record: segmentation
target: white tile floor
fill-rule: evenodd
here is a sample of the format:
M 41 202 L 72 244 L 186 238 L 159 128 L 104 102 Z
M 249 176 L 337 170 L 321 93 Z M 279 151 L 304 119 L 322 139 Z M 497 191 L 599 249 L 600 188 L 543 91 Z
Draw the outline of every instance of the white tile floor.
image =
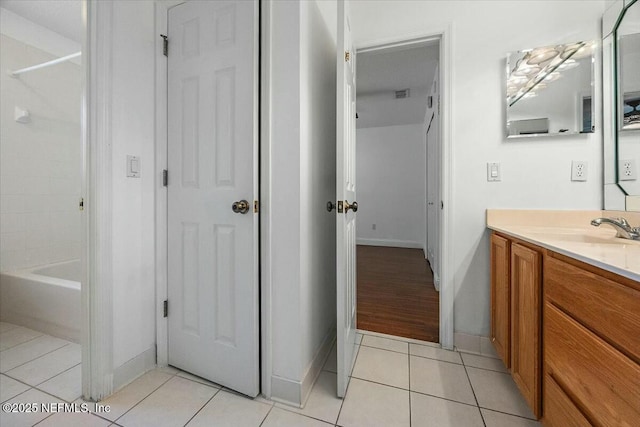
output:
M 303 409 L 296 408 L 260 398 L 249 399 L 217 385 L 173 368 L 161 368 L 147 373 L 100 404 L 110 406 L 110 412 L 97 414 L 64 413 L 0 414 L 1 427 L 20 426 L 205 426 L 319 427 L 331 425 L 346 427 L 364 426 L 511 427 L 531 427 L 538 426 L 500 360 L 443 350 L 436 346 L 365 334 L 362 339 L 345 400 L 335 398 L 336 384 L 336 356 L 334 347 Z M 0 402 L 80 402 L 80 379 L 79 346 L 12 325 L 0 323 Z

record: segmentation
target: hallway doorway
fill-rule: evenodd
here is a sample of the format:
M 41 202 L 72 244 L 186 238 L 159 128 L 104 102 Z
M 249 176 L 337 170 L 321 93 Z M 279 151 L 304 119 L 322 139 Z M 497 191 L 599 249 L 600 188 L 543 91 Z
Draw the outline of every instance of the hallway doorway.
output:
M 433 342 L 440 342 L 440 310 L 439 279 L 441 198 L 440 193 L 440 137 L 439 88 L 440 38 L 432 38 L 409 43 L 358 51 L 357 94 L 357 128 L 356 173 L 358 188 L 358 202 L 362 207 L 357 216 L 357 327 L 362 330 Z

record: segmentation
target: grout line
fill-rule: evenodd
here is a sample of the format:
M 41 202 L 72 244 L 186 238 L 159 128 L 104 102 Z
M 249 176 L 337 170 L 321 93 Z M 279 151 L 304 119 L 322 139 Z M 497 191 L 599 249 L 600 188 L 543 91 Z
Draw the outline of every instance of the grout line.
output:
M 360 347 L 364 347 L 371 348 L 384 351 L 391 352 L 399 354 L 409 354 L 407 350 L 407 352 L 402 352 L 394 350 L 378 347 L 367 345 L 361 344 Z
M 174 375 L 169 377 L 166 381 L 162 382 L 159 386 L 154 389 L 138 402 L 134 405 L 128 410 L 124 412 L 124 413 L 114 420 L 109 420 L 113 423 L 116 423 L 115 422 L 123 417 L 145 400 L 152 394 L 164 385 L 173 378 L 175 377 L 175 373 Z M 140 377 L 134 381 L 122 389 L 117 392 L 119 392 L 123 390 L 134 382 L 138 380 Z M 115 395 L 115 393 L 110 396 L 110 397 L 114 395 Z M 153 371 L 148 371 L 151 372 Z
M 3 349 L 2 352 L 12 349 L 20 345 L 25 344 L 32 341 L 45 335 L 46 334 L 41 334 L 23 342 L 18 343 L 10 347 Z M 11 331 L 6 331 L 9 332 Z M 7 332 L 3 333 L 4 334 Z M 1 343 L 1 339 L 0 341 Z
M 484 407 L 480 407 L 479 405 L 479 408 L 498 413 L 515 417 L 531 421 L 540 422 L 540 421 L 534 418 L 530 418 L 525 416 L 520 415 L 506 412 L 490 408 Z
M 304 414 L 305 413 L 297 412 L 292 408 L 290 409 L 284 404 L 280 404 L 283 406 L 279 406 L 273 405 L 279 409 L 281 409 L 291 413 L 315 420 L 320 421 L 327 424 L 335 425 L 335 423 L 332 423 L 323 419 Z
M 54 352 L 62 349 L 72 344 L 70 342 L 60 347 L 43 354 L 34 359 L 30 360 L 19 365 L 3 373 L 4 375 L 9 376 L 11 376 L 7 373 L 12 371 L 29 363 L 35 362 L 43 357 L 48 355 Z M 58 375 L 57 373 L 54 377 Z
M 482 421 L 485 426 L 486 427 L 486 423 L 484 419 L 484 417 L 480 408 L 479 404 L 474 387 L 470 380 L 466 365 L 463 364 L 464 370 L 469 383 L 469 385 L 471 389 L 474 396 L 475 402 L 476 400 L 476 405 L 480 414 Z
M 418 391 L 410 390 L 410 393 L 418 394 L 435 398 L 447 401 L 464 405 L 478 408 L 478 406 L 473 404 L 468 403 L 459 401 L 453 399 L 447 398 L 440 396 L 422 392 Z
M 77 367 L 77 366 L 81 366 L 81 363 L 78 363 L 78 364 L 48 379 L 35 386 L 33 386 L 33 388 L 39 391 L 50 394 L 55 396 L 51 391 L 48 392 L 38 387 L 51 380 Z M 77 397 L 70 401 L 69 401 L 65 399 L 60 396 L 56 396 L 58 398 L 65 402 L 69 403 L 73 403 L 77 399 L 82 397 L 82 392 L 81 390 L 80 396 Z
M 344 397 L 340 400 L 342 400 L 339 411 L 337 416 L 335 425 L 338 425 L 338 422 L 346 399 L 348 394 L 349 388 L 351 384 L 352 375 L 351 375 L 358 361 L 359 354 L 361 346 L 361 344 L 359 344 L 354 363 L 352 368 L 353 368 L 348 376 L 349 380 L 346 388 Z M 364 336 L 361 338 L 364 339 Z
M 220 393 L 221 389 L 217 389 L 216 391 L 210 399 L 206 402 L 194 413 L 192 417 L 190 417 L 184 425 L 185 426 L 189 424 L 208 404 Z M 206 384 L 202 384 L 200 385 L 204 385 Z
M 387 339 L 395 341 L 402 342 L 410 344 L 420 345 L 437 348 L 442 348 L 441 344 L 437 342 L 426 341 L 422 340 L 387 334 L 371 331 L 361 329 L 357 329 L 357 333 L 359 333 L 364 336 L 368 336 Z
M 275 406 L 276 405 L 272 405 L 264 418 L 261 422 L 259 426 L 259 427 L 263 427 L 262 426 L 272 411 Z
M 10 369 L 11 370 L 15 369 L 26 364 L 34 361 L 42 357 L 51 353 L 67 346 L 71 344 L 72 343 L 65 340 L 63 340 L 67 343 L 61 346 L 44 353 L 39 356 L 38 356 L 33 359 L 28 360 Z M 10 348 L 11 349 L 3 350 L 2 352 L 12 349 L 13 349 L 20 345 L 29 343 L 29 342 L 33 341 L 48 335 L 42 335 L 42 336 L 34 338 L 34 339 L 18 345 Z
M 439 362 L 447 363 L 450 364 L 458 366 L 464 366 L 463 363 L 459 363 L 453 362 L 448 361 L 435 358 L 411 354 L 408 355 L 411 357 L 416 357 L 424 359 L 433 360 Z
M 409 415 L 410 427 L 412 424 L 412 420 L 411 391 L 411 358 L 410 354 L 407 354 L 408 362 L 408 373 L 409 401 Z

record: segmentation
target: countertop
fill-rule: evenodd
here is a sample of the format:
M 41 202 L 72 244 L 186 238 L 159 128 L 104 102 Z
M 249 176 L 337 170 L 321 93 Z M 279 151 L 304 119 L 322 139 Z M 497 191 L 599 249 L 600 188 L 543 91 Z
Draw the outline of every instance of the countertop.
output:
M 598 228 L 589 224 L 592 219 L 600 217 L 625 217 L 633 227 L 640 226 L 640 214 L 635 212 L 601 211 L 559 211 L 537 210 L 512 210 L 490 209 L 487 212 L 487 228 L 494 230 L 578 260 L 631 279 L 640 282 L 640 241 L 629 240 L 615 237 L 616 233 L 612 227 L 603 225 Z

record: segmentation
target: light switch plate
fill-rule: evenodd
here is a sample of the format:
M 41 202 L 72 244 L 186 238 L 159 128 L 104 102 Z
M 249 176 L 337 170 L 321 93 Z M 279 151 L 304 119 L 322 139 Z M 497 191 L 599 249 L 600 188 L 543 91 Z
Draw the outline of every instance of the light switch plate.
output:
M 487 163 L 487 181 L 491 182 L 500 181 L 501 181 L 500 164 L 501 163 L 493 162 L 489 162 L 491 163 Z
M 127 177 L 138 178 L 140 177 L 140 160 L 138 156 L 127 155 Z

